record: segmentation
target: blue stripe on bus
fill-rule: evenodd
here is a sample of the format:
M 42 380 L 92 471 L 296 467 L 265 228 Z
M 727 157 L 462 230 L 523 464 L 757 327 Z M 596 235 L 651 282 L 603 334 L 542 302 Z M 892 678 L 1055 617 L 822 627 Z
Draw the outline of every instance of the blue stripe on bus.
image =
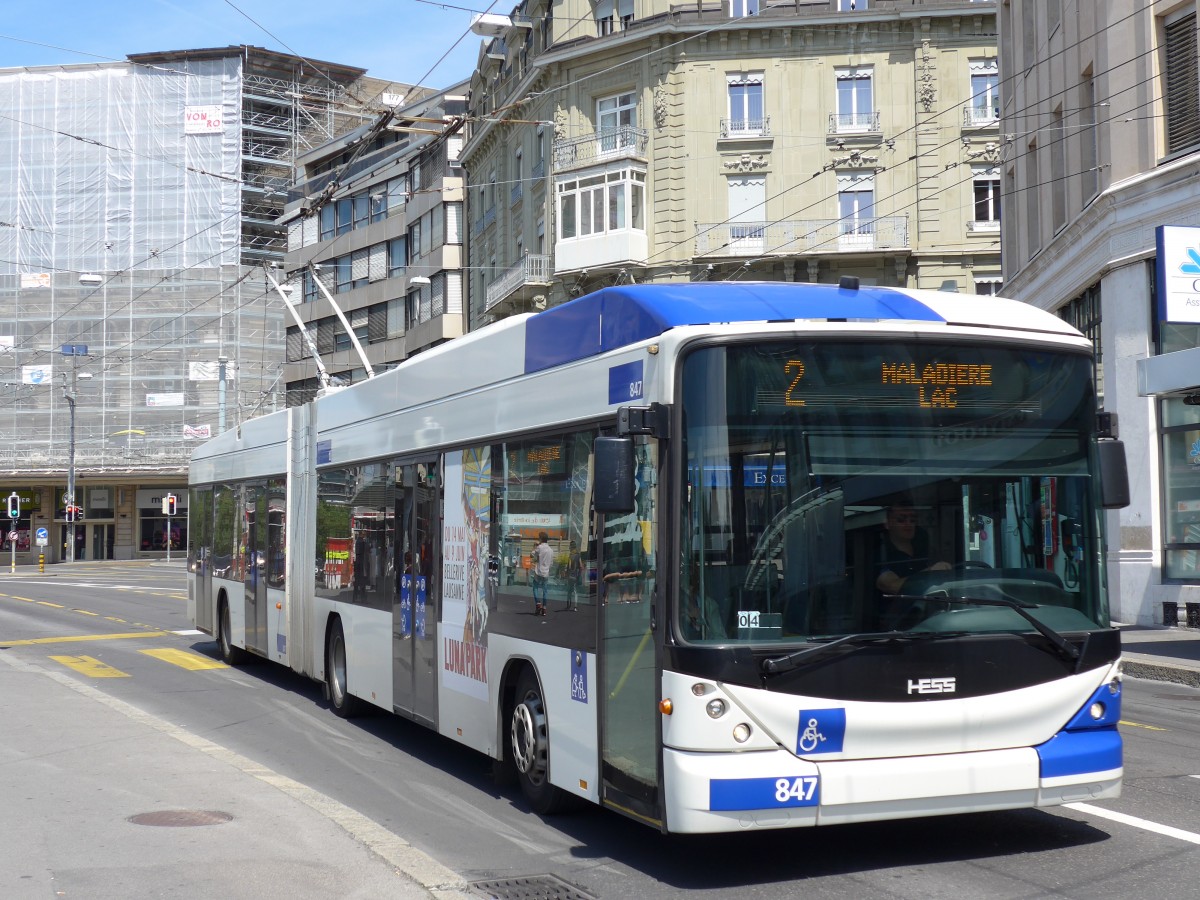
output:
M 1116 726 L 1104 728 L 1073 732 L 1060 732 L 1045 743 L 1036 747 L 1040 761 L 1040 773 L 1042 778 L 1080 775 L 1110 771 L 1122 768 L 1123 762 L 1122 740 Z
M 525 373 L 531 373 L 592 356 L 658 336 L 673 327 L 730 322 L 787 321 L 798 319 L 840 319 L 941 322 L 944 318 L 919 301 L 895 289 L 868 286 L 852 291 L 833 285 L 775 282 L 715 282 L 619 286 L 606 288 L 532 316 L 526 322 Z
M 784 776 L 734 779 L 711 779 L 709 783 L 710 790 L 709 809 L 727 811 L 772 809 L 777 808 L 818 806 L 820 801 L 819 776 Z

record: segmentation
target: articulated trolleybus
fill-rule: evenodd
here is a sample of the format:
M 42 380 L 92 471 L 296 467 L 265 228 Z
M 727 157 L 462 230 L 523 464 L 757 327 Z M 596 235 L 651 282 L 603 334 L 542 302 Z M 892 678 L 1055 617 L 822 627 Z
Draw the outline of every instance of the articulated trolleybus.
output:
M 197 628 L 214 636 L 226 661 L 262 656 L 326 684 L 330 707 L 344 717 L 368 705 L 409 718 L 491 757 L 541 814 L 581 797 L 670 833 L 805 826 L 1049 805 L 1118 796 L 1122 777 L 1120 639 L 1108 620 L 1103 511 L 1129 501 L 1123 451 L 1110 418 L 1096 411 L 1091 344 L 1057 317 L 1013 301 L 845 284 L 716 283 L 614 286 L 540 313 L 510 318 L 429 351 L 366 381 L 241 425 L 200 446 L 191 461 L 189 611 Z

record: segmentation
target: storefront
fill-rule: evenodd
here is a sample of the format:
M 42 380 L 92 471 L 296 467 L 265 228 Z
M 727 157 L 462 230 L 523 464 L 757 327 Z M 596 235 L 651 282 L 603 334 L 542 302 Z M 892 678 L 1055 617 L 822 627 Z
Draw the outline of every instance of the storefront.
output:
M 1200 227 L 1164 226 L 1157 228 L 1157 253 L 1154 282 L 1155 354 L 1137 362 L 1138 395 L 1153 398 L 1157 421 L 1157 459 L 1159 470 L 1160 582 L 1164 587 L 1178 586 L 1173 593 L 1162 593 L 1154 618 L 1166 624 L 1176 624 L 1172 617 L 1182 614 L 1186 623 L 1200 626 L 1200 507 L 1200 260 Z

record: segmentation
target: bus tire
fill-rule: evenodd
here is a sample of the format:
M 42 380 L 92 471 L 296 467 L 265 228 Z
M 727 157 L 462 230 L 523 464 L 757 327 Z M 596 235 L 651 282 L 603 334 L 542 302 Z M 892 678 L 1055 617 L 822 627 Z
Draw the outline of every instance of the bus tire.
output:
M 513 762 L 521 789 L 534 812 L 544 815 L 560 812 L 567 806 L 568 794 L 551 784 L 549 777 L 549 748 L 548 725 L 541 689 L 536 675 L 531 667 L 525 667 L 519 678 L 509 726 L 509 736 Z
M 357 698 L 348 693 L 347 684 L 347 654 L 344 634 L 340 620 L 335 618 L 329 630 L 326 642 L 325 670 L 327 690 L 330 706 L 334 713 L 342 718 L 349 718 L 357 714 L 360 706 Z
M 231 626 L 229 604 L 223 593 L 218 604 L 217 641 L 220 655 L 223 662 L 231 666 L 242 664 L 246 658 L 245 652 L 233 644 L 231 634 Z

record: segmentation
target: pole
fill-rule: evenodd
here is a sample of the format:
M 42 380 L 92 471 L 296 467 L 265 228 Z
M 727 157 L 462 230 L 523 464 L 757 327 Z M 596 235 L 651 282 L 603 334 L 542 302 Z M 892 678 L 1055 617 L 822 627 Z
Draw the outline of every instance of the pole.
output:
M 227 357 L 221 354 L 218 358 L 219 373 L 218 388 L 218 434 L 225 432 L 226 410 L 226 391 L 227 369 Z
M 72 355 L 72 379 L 70 393 L 64 387 L 64 394 L 69 406 L 69 454 L 68 477 L 66 504 L 66 518 L 68 526 L 68 536 L 67 561 L 73 563 L 75 559 L 75 546 L 76 542 L 75 521 L 75 423 L 77 356 Z
M 167 551 L 166 560 L 169 564 L 171 560 L 171 540 L 172 536 L 171 517 L 168 513 L 167 519 L 166 546 Z

